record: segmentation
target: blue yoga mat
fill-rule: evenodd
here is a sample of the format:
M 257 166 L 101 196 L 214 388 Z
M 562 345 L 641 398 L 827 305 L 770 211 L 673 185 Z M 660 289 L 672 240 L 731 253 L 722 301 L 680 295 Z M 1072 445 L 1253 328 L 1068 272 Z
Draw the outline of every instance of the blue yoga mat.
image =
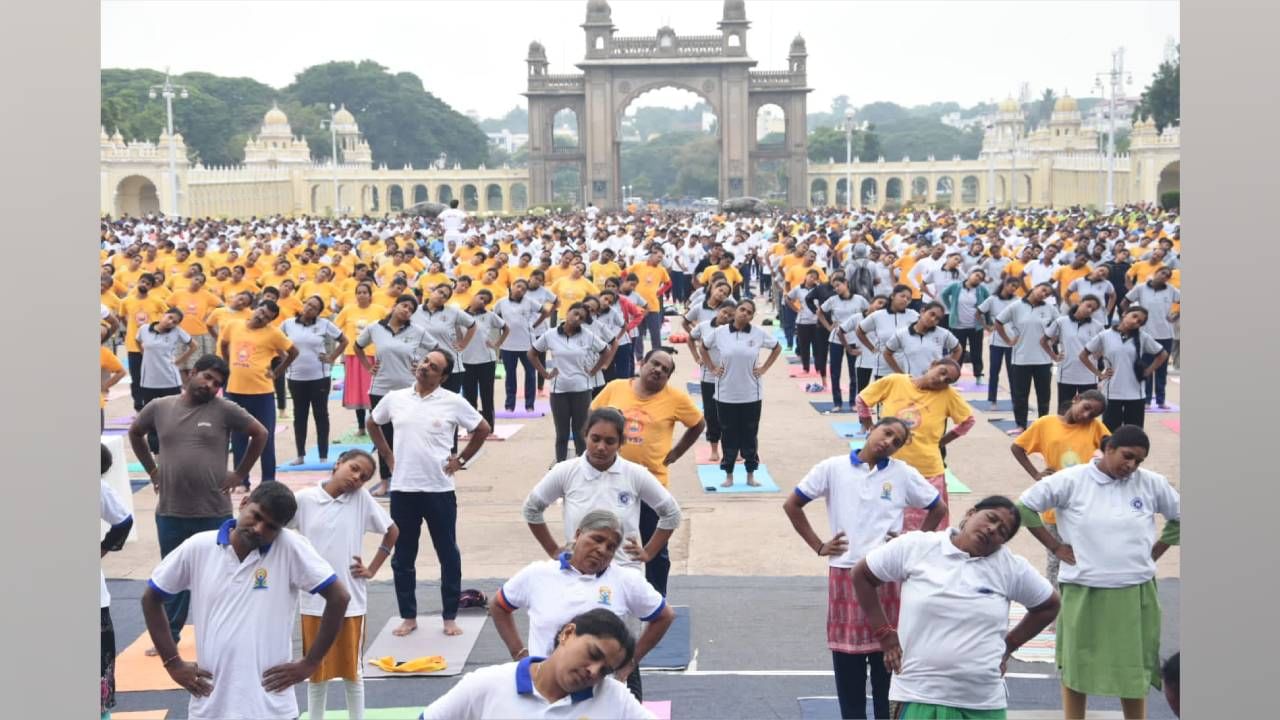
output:
M 340 388 L 332 391 L 328 397 L 328 402 L 340 402 L 343 396 L 343 392 Z
M 1015 421 L 1006 419 L 990 419 L 989 422 L 998 429 L 1006 433 L 1013 430 L 1016 430 L 1018 426 Z
M 991 409 L 989 404 L 985 399 L 969 403 L 976 409 L 985 412 L 1012 412 L 1013 408 L 1011 399 L 1005 398 L 997 398 L 996 409 Z
M 686 391 L 692 396 L 700 399 L 702 390 L 700 382 L 688 382 L 686 385 Z
M 355 448 L 374 453 L 374 445 L 370 444 L 331 444 L 329 448 L 329 458 L 324 462 L 319 461 L 318 448 L 314 447 L 309 448 L 304 458 L 304 463 L 299 465 L 278 464 L 277 472 L 292 472 L 326 470 L 330 470 L 334 467 L 337 457 L 347 450 Z
M 856 413 L 852 410 L 843 410 L 839 413 L 834 413 L 830 412 L 834 409 L 834 403 L 827 401 L 810 401 L 809 403 L 816 412 L 823 414 L 833 414 L 837 416 L 843 415 L 856 417 Z
M 800 709 L 800 720 L 838 720 L 842 717 L 837 699 L 824 697 L 808 697 L 797 699 Z M 866 716 L 871 718 L 874 714 L 868 698 L 868 704 Z
M 717 465 L 698 465 L 698 478 L 705 492 L 720 494 L 749 493 L 776 493 L 780 490 L 763 464 L 759 466 L 754 474 L 755 480 L 760 483 L 760 487 L 751 487 L 746 484 L 746 472 L 744 466 L 737 463 L 734 468 L 734 485 L 728 489 L 720 487 L 725 477 L 724 471 Z
M 135 493 L 151 484 L 149 479 L 130 479 L 131 492 Z
M 641 661 L 640 668 L 648 670 L 671 670 L 687 668 L 692 660 L 691 625 L 690 607 L 685 606 L 671 606 L 677 616 L 661 640 Z
M 837 435 L 843 438 L 858 438 L 865 439 L 867 434 L 863 432 L 861 424 L 856 422 L 832 422 L 831 424 L 833 429 Z

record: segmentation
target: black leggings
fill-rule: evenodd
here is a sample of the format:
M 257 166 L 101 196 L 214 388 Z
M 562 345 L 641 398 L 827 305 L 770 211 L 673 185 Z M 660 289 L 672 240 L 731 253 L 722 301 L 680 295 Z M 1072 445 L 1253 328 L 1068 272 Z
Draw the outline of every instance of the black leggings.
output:
M 856 368 L 857 382 L 857 393 L 859 393 L 871 383 L 874 371 L 874 368 L 860 368 Z M 850 406 L 854 405 L 855 399 L 851 398 Z
M 379 451 L 379 476 L 382 481 L 387 482 L 391 479 L 392 472 L 385 459 Z M 387 444 L 388 448 L 393 450 L 394 427 L 392 423 L 379 424 Z M 378 395 L 370 394 L 370 414 L 376 408 L 378 404 L 384 396 Z
M 722 431 L 717 410 L 717 404 L 714 399 L 716 384 L 708 382 L 701 382 L 700 387 L 706 425 L 706 440 L 713 444 L 720 442 Z
M 1131 424 L 1140 428 L 1144 427 L 1146 399 L 1124 400 L 1108 399 L 1103 415 L 1103 420 L 1108 429 L 1113 432 L 1122 425 Z
M 131 381 L 130 390 L 132 400 L 135 413 L 140 411 L 145 404 L 146 401 L 141 383 L 142 352 L 129 351 L 127 354 L 127 366 Z
M 717 410 L 722 429 L 722 459 L 719 467 L 728 475 L 733 473 L 738 453 L 743 457 L 745 471 L 753 474 L 759 465 L 758 439 L 762 402 L 758 400 L 753 402 L 741 403 L 717 403 Z
M 1035 386 L 1038 418 L 1050 414 L 1050 396 L 1052 389 L 1052 364 L 1023 365 L 1013 364 L 1010 371 L 1010 378 L 1013 412 L 1016 425 L 1024 429 L 1028 426 L 1029 402 L 1032 385 Z
M 468 403 L 480 410 L 482 416 L 492 429 L 495 423 L 494 390 L 496 371 L 496 361 L 484 363 L 464 365 L 462 394 Z
M 816 324 L 796 324 L 796 331 L 797 344 L 796 351 L 801 360 L 804 371 L 809 372 L 811 355 L 813 362 L 813 369 L 821 376 L 825 378 L 827 361 L 827 343 L 820 333 L 821 327 Z
M 850 394 L 851 405 L 860 388 L 858 384 L 856 365 L 857 356 L 848 354 L 843 344 L 828 341 L 828 358 L 830 369 L 833 405 L 840 407 L 843 403 L 843 398 L 841 385 L 843 372 L 843 367 L 847 366 L 849 372 Z M 840 361 L 842 356 L 845 358 L 844 362 Z
M 959 342 L 959 346 L 967 353 L 973 369 L 975 379 L 981 377 L 984 373 L 983 350 L 983 327 L 959 328 L 950 330 Z
M 275 399 L 278 411 L 284 411 L 286 408 L 286 380 L 283 374 L 273 379 Z M 281 360 L 278 356 L 272 360 L 270 367 L 273 372 L 280 366 Z
M 569 440 L 572 436 L 576 456 L 581 457 L 585 452 L 585 439 L 582 431 L 588 414 L 592 396 L 591 389 L 576 392 L 550 393 L 550 404 L 555 430 L 555 455 L 557 463 L 566 460 Z
M 305 456 L 309 413 L 315 418 L 318 454 L 321 460 L 327 459 L 328 454 L 330 427 L 328 400 L 332 381 L 330 377 L 305 381 L 287 380 L 289 393 L 293 400 L 293 417 L 295 446 L 299 459 Z
M 1011 348 L 990 344 L 989 349 L 991 355 L 990 370 L 988 381 L 988 401 L 992 403 L 996 402 L 1002 364 L 1010 378 L 1010 383 L 1012 387 L 1013 366 L 1011 362 L 1012 352 Z
M 866 719 L 866 680 L 869 669 L 870 673 L 874 717 L 878 719 L 890 719 L 889 694 L 891 677 L 884 663 L 883 653 L 854 654 L 832 651 L 834 673 L 841 718 Z
M 1072 384 L 1057 382 L 1058 402 L 1058 407 L 1060 413 L 1069 407 L 1074 398 L 1079 394 L 1088 390 L 1097 390 L 1097 384 Z

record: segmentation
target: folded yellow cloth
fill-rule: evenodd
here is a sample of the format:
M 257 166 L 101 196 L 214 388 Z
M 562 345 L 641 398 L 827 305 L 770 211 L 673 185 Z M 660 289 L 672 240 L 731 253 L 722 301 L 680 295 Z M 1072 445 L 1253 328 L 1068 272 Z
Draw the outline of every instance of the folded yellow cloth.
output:
M 447 668 L 447 664 L 443 656 L 425 656 L 401 662 L 397 662 L 393 656 L 385 656 L 380 658 L 369 660 L 369 664 L 373 665 L 386 672 L 408 673 L 427 672 L 437 672 Z

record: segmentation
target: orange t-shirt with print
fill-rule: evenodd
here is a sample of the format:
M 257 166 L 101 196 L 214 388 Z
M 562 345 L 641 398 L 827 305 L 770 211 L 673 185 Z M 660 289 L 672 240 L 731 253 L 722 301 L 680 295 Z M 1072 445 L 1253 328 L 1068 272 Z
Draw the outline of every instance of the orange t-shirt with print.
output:
M 226 386 L 226 392 L 238 394 L 274 394 L 274 382 L 270 375 L 270 366 L 273 359 L 293 347 L 293 343 L 277 328 L 269 325 L 261 328 L 250 328 L 247 322 L 235 322 L 225 328 L 222 341 L 228 345 L 231 374 Z

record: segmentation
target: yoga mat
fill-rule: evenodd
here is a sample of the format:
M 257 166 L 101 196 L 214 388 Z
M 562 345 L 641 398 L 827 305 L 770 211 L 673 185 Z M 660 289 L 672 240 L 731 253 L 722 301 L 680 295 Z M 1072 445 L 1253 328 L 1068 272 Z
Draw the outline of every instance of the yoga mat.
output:
M 967 494 L 972 492 L 970 488 L 958 479 L 949 468 L 945 471 L 946 486 L 948 494 Z
M 1055 626 L 1052 623 L 1014 653 L 1013 658 L 1023 662 L 1044 662 L 1051 663 L 1055 662 L 1056 635 Z M 1027 614 L 1026 608 L 1016 603 L 1010 603 L 1009 616 L 1009 629 L 1014 628 Z
M 454 676 L 461 674 L 468 658 L 487 620 L 487 613 L 482 610 L 476 612 L 460 611 L 456 619 L 464 631 L 460 636 L 446 636 L 441 629 L 441 616 L 435 615 L 417 617 L 418 629 L 404 637 L 395 637 L 391 632 L 402 620 L 396 616 L 390 617 L 365 652 L 364 677 L 369 678 L 385 678 L 423 676 L 441 677 Z M 442 655 L 448 666 L 439 672 L 401 673 L 388 673 L 369 663 L 369 660 L 391 655 L 397 660 L 407 660 L 430 655 Z
M 686 391 L 693 397 L 701 397 L 701 386 L 700 382 L 688 382 L 686 385 Z
M 129 481 L 132 493 L 136 493 L 151 484 L 149 479 L 130 479 Z
M 746 475 L 745 466 L 735 465 L 734 472 L 734 485 L 728 488 L 719 487 L 726 477 L 724 471 L 717 465 L 699 465 L 697 471 L 699 480 L 705 492 L 720 494 L 753 493 L 779 493 L 779 488 L 769 474 L 766 466 L 762 464 L 757 469 L 754 475 L 756 481 L 760 483 L 760 487 L 753 487 L 746 485 Z
M 1012 436 L 1019 434 L 1017 425 L 1015 421 L 1006 419 L 989 419 L 989 422 L 998 429 L 1007 434 L 1014 433 Z
M 995 409 L 991 408 L 989 403 L 984 400 L 976 401 L 970 403 L 973 408 L 980 411 L 989 413 L 994 412 L 1012 412 L 1013 408 L 1011 399 L 1003 398 L 998 398 Z
M 132 462 L 127 465 L 127 472 L 132 473 L 144 473 L 146 472 L 143 466 L 140 462 Z
M 696 462 L 699 466 L 706 465 L 718 466 L 719 460 L 714 460 L 709 459 L 711 448 L 709 444 L 700 442 L 695 447 L 695 456 Z M 740 454 L 736 461 L 738 463 L 745 462 Z
M 793 368 L 788 372 L 788 377 L 795 379 L 810 378 L 816 379 L 821 377 L 818 373 L 811 368 L 807 373 L 801 368 Z
M 181 690 L 182 688 L 171 679 L 163 666 L 163 660 L 159 656 L 147 657 L 144 652 L 152 646 L 149 634 L 144 630 L 142 634 L 122 652 L 117 655 L 115 663 L 116 692 L 127 692 Z M 196 658 L 195 634 L 193 626 L 187 625 L 183 627 L 178 649 L 183 658 L 190 663 Z
M 809 403 L 814 410 L 821 414 L 849 415 L 856 416 L 856 414 L 852 411 L 844 411 L 840 413 L 832 413 L 834 408 L 834 404 L 828 401 L 810 401 Z M 813 395 L 817 395 L 819 393 L 812 393 Z
M 1164 419 L 1160 421 L 1164 426 L 1176 433 L 1180 434 L 1180 419 Z
M 790 354 L 784 356 L 787 363 L 794 365 L 798 365 L 802 363 L 798 356 Z
M 348 445 L 360 445 L 370 442 L 367 433 L 362 434 L 357 432 L 358 431 L 354 428 L 341 437 L 330 441 L 334 443 Z
M 136 415 L 129 415 L 113 418 L 107 418 L 105 424 L 108 427 L 123 428 L 127 430 L 135 419 Z
M 105 436 L 123 436 L 128 434 L 128 428 L 122 427 L 105 427 L 101 434 Z
M 300 465 L 294 465 L 282 464 L 277 466 L 277 472 L 295 472 L 325 470 L 331 470 L 336 462 L 337 457 L 348 449 L 357 448 L 373 453 L 375 451 L 372 443 L 350 445 L 344 444 L 331 444 L 329 448 L 328 459 L 322 463 L 319 458 L 318 448 L 314 447 L 309 448 L 304 459 L 304 463 Z
M 980 384 L 976 383 L 971 379 L 965 379 L 956 382 L 952 387 L 962 393 L 986 393 L 989 387 L 985 384 Z
M 495 379 L 505 379 L 505 369 L 502 364 L 498 364 L 495 369 Z
M 163 720 L 167 717 L 168 709 L 159 709 L 157 710 L 133 711 L 118 712 L 113 710 L 110 717 L 114 720 Z
M 800 719 L 805 720 L 839 720 L 842 716 L 839 708 L 838 699 L 833 697 L 803 697 L 797 699 L 800 710 Z M 867 717 L 873 714 L 868 707 Z
M 331 392 L 327 399 L 330 402 L 341 402 L 343 395 L 342 390 L 338 388 L 334 388 Z
M 865 439 L 867 435 L 863 431 L 860 423 L 850 422 L 831 422 L 832 427 L 838 436 L 845 438 L 861 438 Z
M 672 702 L 668 701 L 645 701 L 641 704 L 655 715 L 656 720 L 671 720 Z
M 525 425 L 516 423 L 514 424 L 498 424 L 493 428 L 491 434 L 486 439 L 486 441 L 504 441 L 508 440 L 512 437 Z M 470 435 L 468 434 L 460 437 L 460 442 L 465 442 L 469 441 Z
M 671 606 L 676 616 L 670 627 L 659 642 L 643 659 L 640 664 L 641 670 L 681 670 L 687 668 L 692 660 L 691 625 L 691 615 L 689 606 Z
M 549 401 L 540 400 L 536 400 L 532 411 L 527 411 L 522 406 L 518 406 L 516 410 L 509 411 L 505 409 L 495 411 L 495 418 L 500 419 L 533 419 L 543 417 L 550 414 L 550 410 Z
M 1161 409 L 1154 405 L 1148 405 L 1145 410 L 1146 413 L 1167 414 L 1180 413 L 1180 409 L 1178 405 L 1171 404 L 1165 409 Z

